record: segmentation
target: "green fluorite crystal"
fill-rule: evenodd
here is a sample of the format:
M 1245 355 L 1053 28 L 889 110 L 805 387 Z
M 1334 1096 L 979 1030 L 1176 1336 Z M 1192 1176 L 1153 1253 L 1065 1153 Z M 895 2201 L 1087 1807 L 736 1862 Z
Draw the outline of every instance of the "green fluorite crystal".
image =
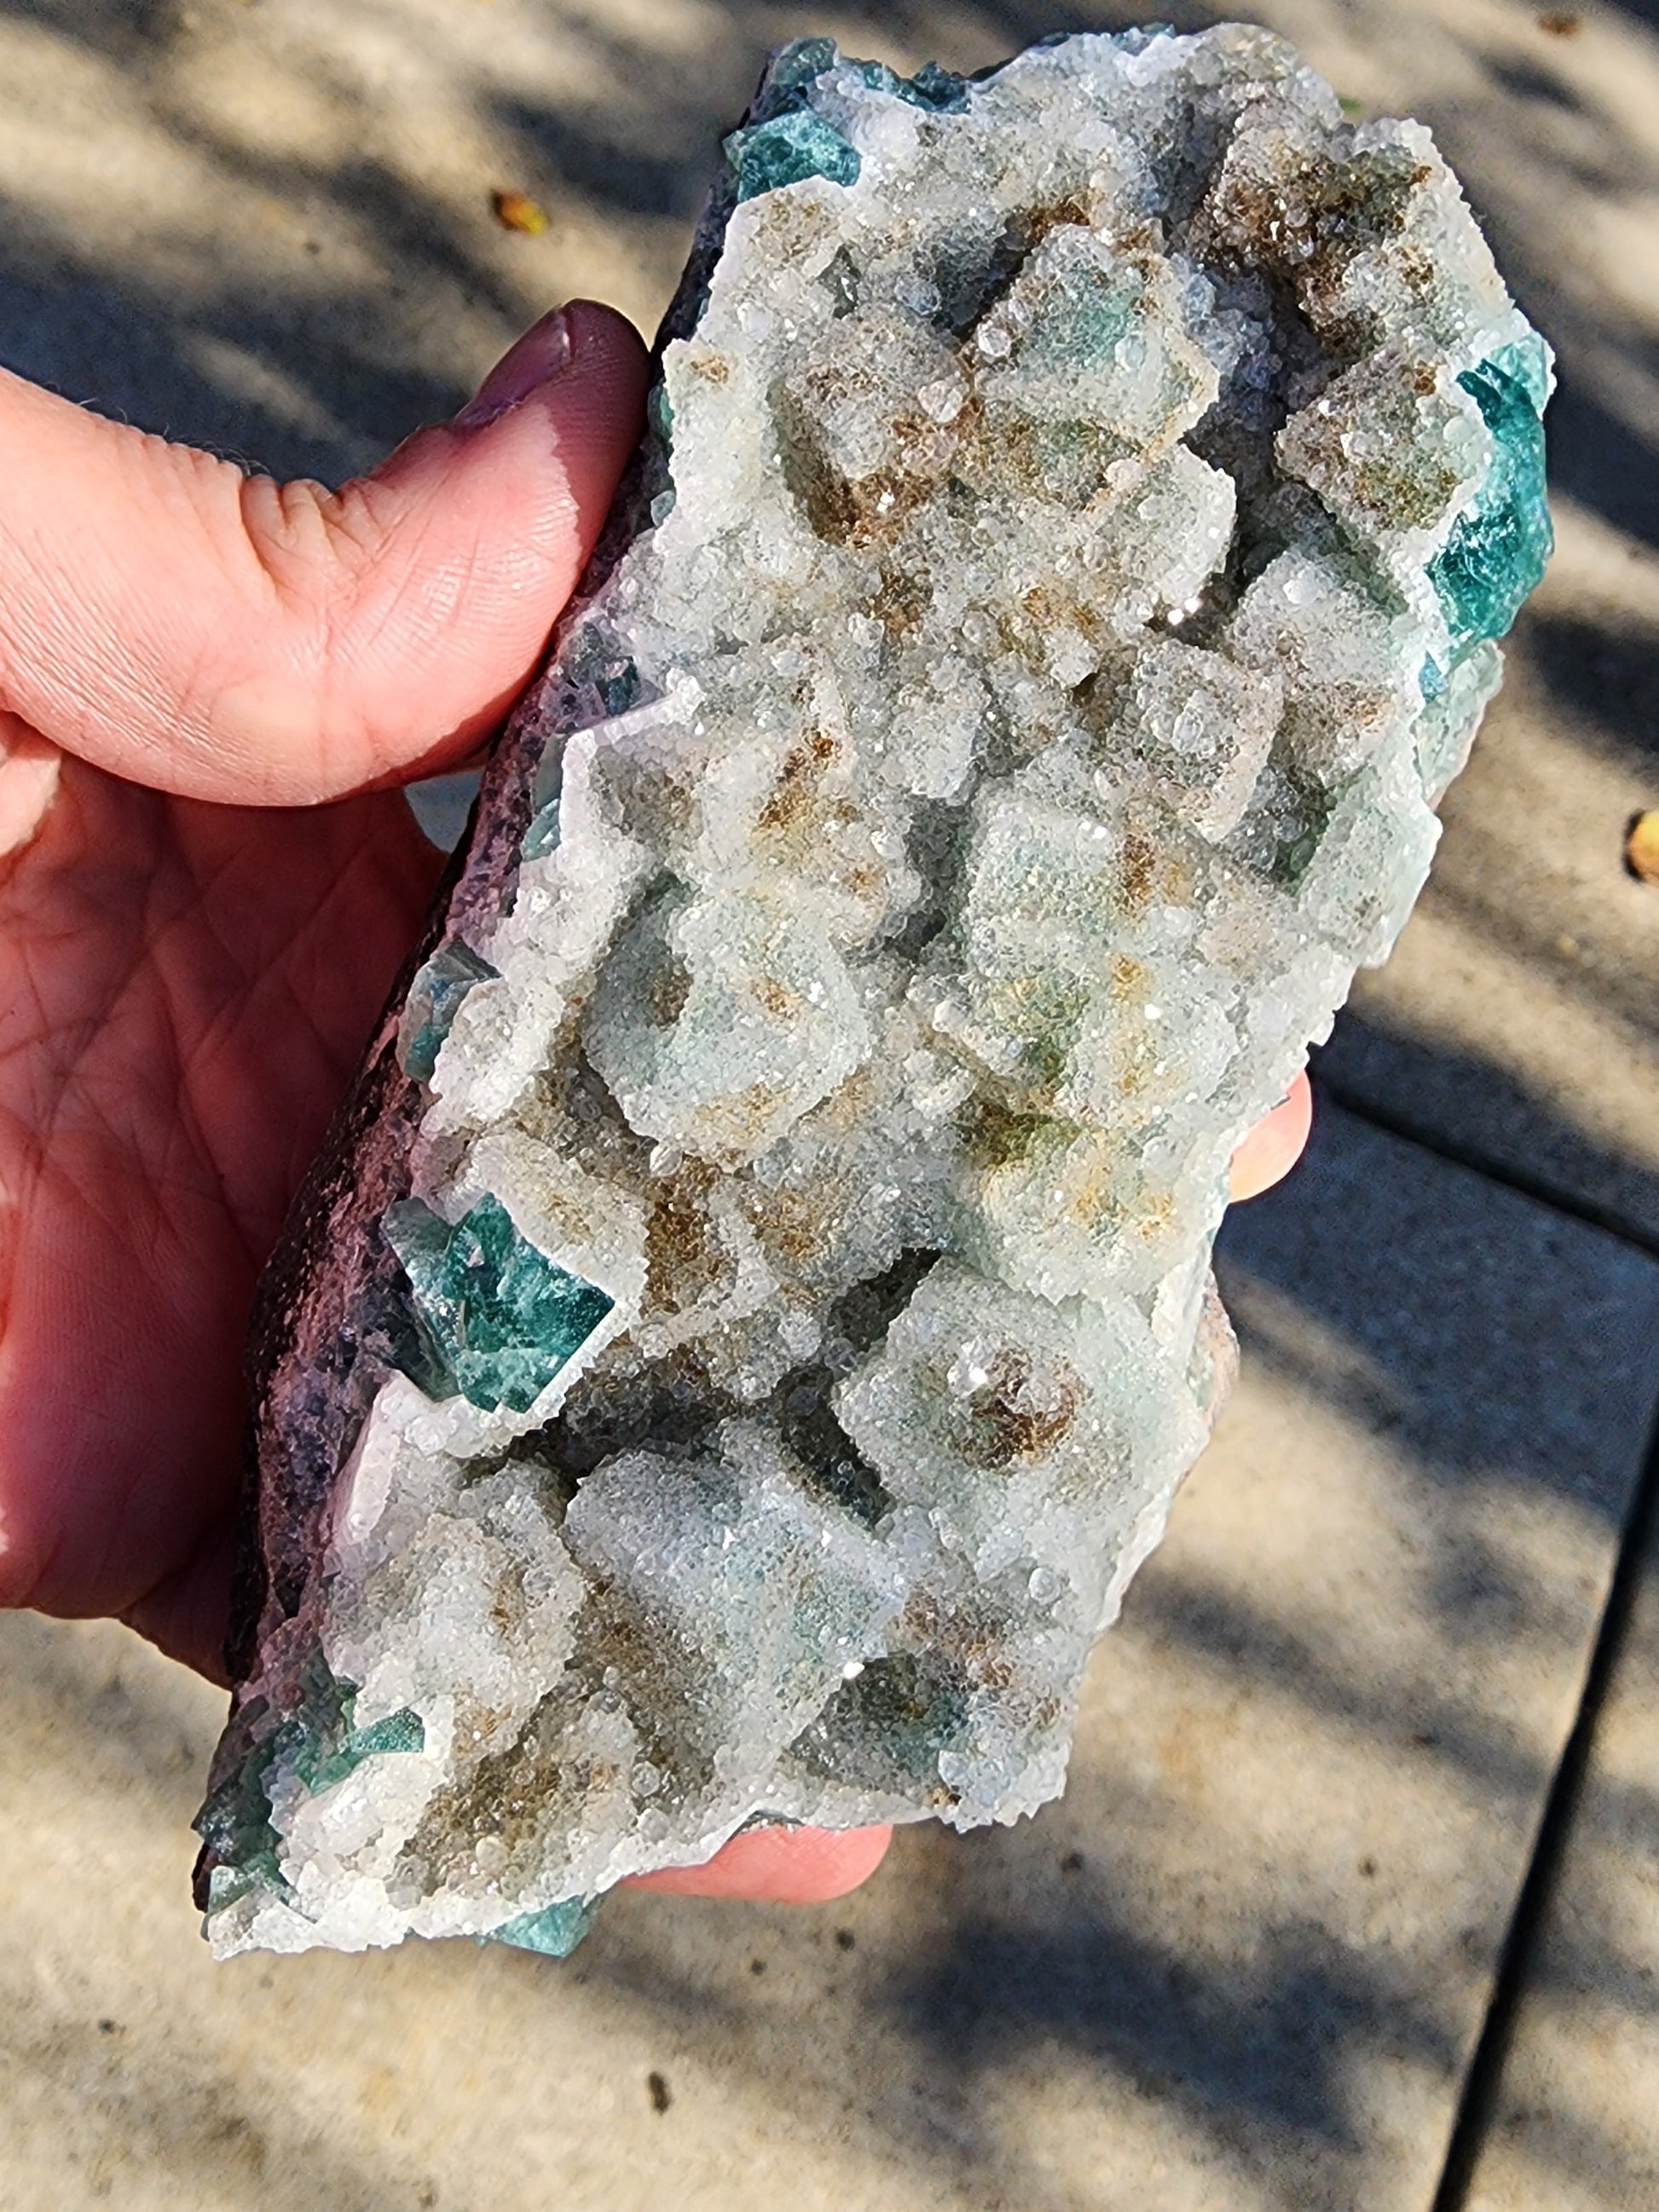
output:
M 485 1195 L 453 1227 L 418 1200 L 402 1202 L 387 1211 L 385 1231 L 409 1279 L 417 1328 L 440 1372 L 439 1397 L 459 1393 L 481 1409 L 526 1411 L 610 1312 L 613 1301 L 605 1291 L 559 1267 L 518 1234 L 506 1209 L 494 1196 Z
M 405 1073 L 418 1081 L 429 1081 L 434 1073 L 437 1057 L 463 1002 L 476 983 L 495 977 L 496 970 L 458 939 L 443 944 L 419 969 L 409 991 L 400 1026 L 403 1046 L 401 1056 Z
M 816 176 L 844 186 L 857 182 L 862 157 L 845 137 L 806 102 L 812 86 L 823 72 L 839 66 L 841 58 L 831 40 L 811 39 L 798 41 L 776 58 L 750 124 L 726 137 L 723 146 L 736 204 Z M 928 64 L 912 78 L 905 80 L 883 64 L 854 64 L 861 84 L 925 110 L 949 112 L 963 108 L 969 88 L 963 79 Z
M 361 1729 L 353 1729 L 341 1745 L 319 1761 L 309 1784 L 315 1790 L 325 1790 L 355 1771 L 366 1758 L 381 1753 L 412 1753 L 424 1749 L 426 1728 L 419 1714 L 405 1707 Z
M 810 111 L 799 111 L 732 134 L 723 143 L 732 172 L 736 199 L 740 204 L 763 193 L 816 176 L 842 185 L 855 182 L 860 169 L 860 154 L 823 118 Z
M 246 1767 L 218 1788 L 198 1818 L 198 1829 L 223 1860 L 216 1894 L 221 1903 L 246 1889 L 249 1878 L 276 1888 L 287 1887 L 278 1865 L 268 1784 L 274 1771 L 283 1768 L 310 1794 L 331 1789 L 355 1772 L 366 1760 L 379 1754 L 420 1753 L 426 1744 L 425 1725 L 417 1711 L 402 1708 L 362 1729 L 354 1726 L 355 1685 L 335 1677 L 320 1654 L 312 1653 L 301 1669 L 296 1703 Z
M 871 63 L 855 65 L 861 82 L 868 89 L 884 92 L 918 107 L 945 112 L 960 112 L 967 104 L 970 86 L 963 78 L 931 63 L 923 65 L 912 78 L 904 78 L 884 64 Z
M 1458 384 L 1474 398 L 1493 441 L 1494 455 L 1487 477 L 1429 569 L 1455 647 L 1502 636 L 1542 575 L 1553 543 L 1547 498 L 1545 439 L 1540 417 L 1541 402 L 1520 348 L 1510 347 L 1459 375 Z
M 519 1917 L 489 1931 L 482 1939 L 553 1957 L 563 1958 L 574 1949 L 591 1925 L 598 1910 L 599 1899 L 573 1899 Z

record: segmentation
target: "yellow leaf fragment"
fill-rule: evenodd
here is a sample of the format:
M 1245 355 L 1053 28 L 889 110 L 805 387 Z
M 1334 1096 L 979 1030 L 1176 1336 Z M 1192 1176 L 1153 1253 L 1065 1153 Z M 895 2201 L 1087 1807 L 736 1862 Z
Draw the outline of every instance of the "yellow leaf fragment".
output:
M 549 227 L 549 216 L 538 202 L 525 193 L 511 191 L 496 191 L 492 197 L 492 204 L 498 222 L 505 228 L 525 234 L 534 235 L 545 232 Z
M 1645 811 L 1633 817 L 1627 832 L 1625 852 L 1626 864 L 1632 874 L 1647 883 L 1659 886 L 1659 809 Z

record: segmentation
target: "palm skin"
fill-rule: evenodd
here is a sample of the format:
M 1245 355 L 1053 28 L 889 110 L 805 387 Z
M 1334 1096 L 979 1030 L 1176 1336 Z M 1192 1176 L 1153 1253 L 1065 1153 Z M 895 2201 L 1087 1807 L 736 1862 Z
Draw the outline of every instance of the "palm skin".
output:
M 236 808 L 170 797 L 66 759 L 40 830 L 0 882 L 0 1183 L 8 1202 L 0 1252 L 0 1431 L 5 1443 L 5 1523 L 0 1595 L 62 1614 L 117 1614 L 204 1670 L 214 1670 L 224 1626 L 228 1535 L 234 1515 L 241 1424 L 240 1354 L 253 1282 L 414 934 L 438 864 L 398 795 L 382 793 L 309 810 Z

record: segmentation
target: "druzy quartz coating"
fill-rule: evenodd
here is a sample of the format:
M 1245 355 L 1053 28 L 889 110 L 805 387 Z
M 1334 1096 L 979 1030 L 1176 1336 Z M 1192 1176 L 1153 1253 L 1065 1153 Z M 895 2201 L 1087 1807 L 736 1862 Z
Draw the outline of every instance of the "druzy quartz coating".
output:
M 553 656 L 496 749 L 464 853 L 267 1279 L 255 1339 L 255 1462 L 232 1657 L 240 1687 L 200 1823 L 207 1931 L 220 1954 L 467 1934 L 562 1952 L 623 1875 L 703 1858 L 747 1822 L 1010 1821 L 1060 1790 L 1080 1671 L 1206 1436 L 1232 1355 L 1207 1263 L 1236 1142 L 1279 1098 L 1360 964 L 1384 957 L 1429 867 L 1438 801 L 1498 678 L 1496 645 L 1548 552 L 1540 419 L 1551 370 L 1424 130 L 1345 120 L 1330 90 L 1261 30 L 1059 38 L 974 81 L 845 60 L 826 40 L 784 49 L 733 133 L 659 348 L 650 429 Z

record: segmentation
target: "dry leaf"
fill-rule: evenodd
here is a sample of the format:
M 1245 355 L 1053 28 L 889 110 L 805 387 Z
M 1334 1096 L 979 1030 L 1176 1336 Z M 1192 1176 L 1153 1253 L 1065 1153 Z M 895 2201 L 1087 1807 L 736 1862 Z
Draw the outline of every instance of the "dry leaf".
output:
M 507 228 L 529 235 L 540 234 L 549 228 L 549 218 L 545 210 L 535 199 L 520 191 L 499 191 L 493 194 L 494 211 L 499 222 Z
M 1625 850 L 1626 863 L 1630 872 L 1642 881 L 1659 886 L 1659 810 L 1650 810 L 1634 817 L 1628 828 Z

